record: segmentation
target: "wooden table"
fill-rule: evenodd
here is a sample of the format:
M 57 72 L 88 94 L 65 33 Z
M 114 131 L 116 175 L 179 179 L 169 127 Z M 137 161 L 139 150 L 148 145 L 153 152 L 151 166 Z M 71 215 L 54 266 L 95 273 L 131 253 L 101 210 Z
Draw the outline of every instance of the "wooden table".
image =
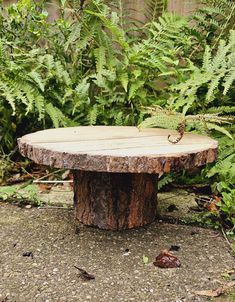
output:
M 158 176 L 166 172 L 190 169 L 216 161 L 218 144 L 215 140 L 201 135 L 186 133 L 181 141 L 177 144 L 170 143 L 167 138 L 169 134 L 177 138 L 177 131 L 162 129 L 146 129 L 139 131 L 136 127 L 96 126 L 84 126 L 82 127 L 64 128 L 45 130 L 23 136 L 18 141 L 20 152 L 37 163 L 59 168 L 71 169 L 74 174 L 74 193 L 75 217 L 86 225 L 97 226 L 104 229 L 122 230 L 142 226 L 153 221 L 156 217 L 157 209 L 157 182 Z

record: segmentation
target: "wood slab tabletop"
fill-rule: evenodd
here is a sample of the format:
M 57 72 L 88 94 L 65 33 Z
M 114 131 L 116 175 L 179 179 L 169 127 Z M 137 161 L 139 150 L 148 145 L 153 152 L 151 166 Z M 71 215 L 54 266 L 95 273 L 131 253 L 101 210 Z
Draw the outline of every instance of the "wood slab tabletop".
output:
M 174 139 L 178 137 L 178 133 L 172 130 L 151 128 L 140 130 L 136 127 L 122 126 L 81 126 L 77 127 L 50 129 L 29 134 L 17 140 L 21 154 L 31 159 L 37 163 L 60 168 L 64 168 L 88 171 L 107 172 L 130 173 L 153 173 L 160 174 L 171 171 L 177 171 L 183 169 L 188 169 L 210 163 L 216 160 L 217 156 L 218 142 L 206 136 L 190 133 L 185 133 L 181 141 L 177 144 L 173 144 L 168 141 L 168 134 Z

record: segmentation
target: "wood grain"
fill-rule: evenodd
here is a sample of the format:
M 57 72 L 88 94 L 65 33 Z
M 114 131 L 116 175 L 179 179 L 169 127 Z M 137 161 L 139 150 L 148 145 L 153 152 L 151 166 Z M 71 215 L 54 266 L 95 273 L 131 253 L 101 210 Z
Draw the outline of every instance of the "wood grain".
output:
M 217 157 L 217 153 L 218 143 L 209 137 L 190 133 L 186 133 L 181 141 L 175 145 L 171 144 L 167 139 L 168 134 L 177 137 L 177 132 L 165 129 L 146 129 L 139 131 L 137 127 L 93 126 L 84 127 L 62 128 L 46 130 L 23 136 L 18 141 L 20 153 L 38 163 L 60 168 L 66 168 L 78 170 L 104 172 L 131 173 L 152 173 L 161 174 L 165 172 L 174 171 L 196 167 L 215 161 Z

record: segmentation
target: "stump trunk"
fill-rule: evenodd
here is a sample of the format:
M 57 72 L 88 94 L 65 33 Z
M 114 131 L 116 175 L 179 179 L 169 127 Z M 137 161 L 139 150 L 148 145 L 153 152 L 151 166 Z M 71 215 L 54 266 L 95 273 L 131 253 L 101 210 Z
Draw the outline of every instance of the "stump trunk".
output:
M 143 226 L 154 221 L 156 216 L 157 208 L 157 175 L 148 174 L 126 173 L 89 172 L 85 171 L 74 171 L 74 194 L 75 216 L 78 220 L 87 225 L 96 226 L 103 229 L 120 230 L 133 228 Z

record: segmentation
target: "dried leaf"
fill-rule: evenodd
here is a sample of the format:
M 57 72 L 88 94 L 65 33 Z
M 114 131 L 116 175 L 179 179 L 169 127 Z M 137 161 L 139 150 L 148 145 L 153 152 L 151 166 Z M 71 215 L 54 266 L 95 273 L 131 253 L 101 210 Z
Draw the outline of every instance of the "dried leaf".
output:
M 31 257 L 33 260 L 33 256 L 34 258 L 33 252 L 29 251 L 31 252 L 25 252 L 21 255 L 24 257 Z
M 76 266 L 73 266 L 80 271 L 79 277 L 83 278 L 85 280 L 90 280 L 95 279 L 95 276 L 91 274 L 90 274 L 83 269 L 80 268 Z
M 70 179 L 69 176 L 71 172 L 69 171 L 71 170 L 66 170 L 62 175 L 62 177 L 61 175 L 62 180 Z
M 220 198 L 216 196 L 211 197 L 199 196 L 200 197 L 196 197 L 195 200 L 197 202 L 199 209 L 203 210 L 204 209 L 209 210 L 207 211 L 214 212 L 218 210 L 218 209 L 217 205 L 220 200 Z
M 210 290 L 196 291 L 195 292 L 196 295 L 211 297 L 218 297 L 226 292 L 226 291 L 235 286 L 235 282 L 233 281 L 234 282 L 230 282 L 225 284 L 218 288 L 214 290 Z
M 37 185 L 40 192 L 43 193 L 44 192 L 48 192 L 51 188 L 52 186 L 48 184 L 40 183 L 37 184 Z
M 171 245 L 170 249 L 169 250 L 169 251 L 173 251 L 174 252 L 175 251 L 179 251 L 180 247 L 181 246 L 175 245 Z
M 180 267 L 181 264 L 179 259 L 174 255 L 167 250 L 164 250 L 160 252 L 160 253 L 156 258 L 155 262 L 153 264 L 158 267 L 163 268 L 175 268 Z

